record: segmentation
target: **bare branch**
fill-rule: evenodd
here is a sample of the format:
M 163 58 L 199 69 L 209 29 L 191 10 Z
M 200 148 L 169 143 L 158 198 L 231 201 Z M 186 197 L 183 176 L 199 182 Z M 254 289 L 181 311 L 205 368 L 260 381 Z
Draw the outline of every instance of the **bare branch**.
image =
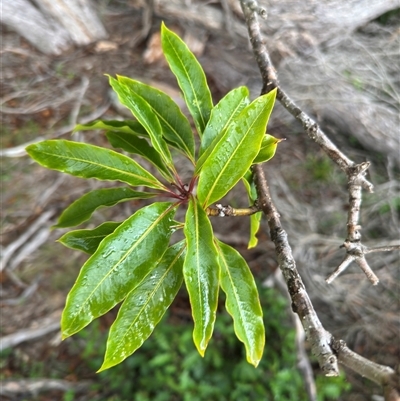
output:
M 263 81 L 262 93 L 267 93 L 276 88 L 277 92 L 277 98 L 286 109 L 290 113 L 301 123 L 308 136 L 322 148 L 327 155 L 335 162 L 348 177 L 349 209 L 347 223 L 347 237 L 343 245 L 347 252 L 347 256 L 341 264 L 332 275 L 328 277 L 327 282 L 331 282 L 354 260 L 374 286 L 378 284 L 379 280 L 369 266 L 365 258 L 365 248 L 362 244 L 359 221 L 362 198 L 362 188 L 373 193 L 373 186 L 365 177 L 370 165 L 369 161 L 357 164 L 350 159 L 342 152 L 333 143 L 321 129 L 317 123 L 294 103 L 292 99 L 280 87 L 276 71 L 272 63 L 266 46 L 263 40 L 258 20 L 259 8 L 257 0 L 241 0 L 242 8 L 248 28 L 250 39 L 255 57 L 258 64 Z
M 400 245 L 394 245 L 392 246 L 385 246 L 370 248 L 366 248 L 364 251 L 365 254 L 377 252 L 390 252 L 396 250 L 400 250 Z
M 373 363 L 348 349 L 343 341 L 335 341 L 330 333 L 325 330 L 320 322 L 298 273 L 286 233 L 281 226 L 279 215 L 271 198 L 264 173 L 260 165 L 254 165 L 253 169 L 254 179 L 257 189 L 259 205 L 267 217 L 271 238 L 274 243 L 279 266 L 282 271 L 292 302 L 292 308 L 299 316 L 313 353 L 317 358 L 321 368 L 326 375 L 338 375 L 338 361 L 383 386 L 386 401 L 399 400 L 399 376 L 391 368 Z M 347 227 L 347 237 L 342 247 L 346 249 L 347 253 L 343 261 L 333 274 L 326 280 L 330 282 L 339 274 L 355 261 L 374 285 L 379 281 L 369 266 L 365 258 L 365 253 L 374 252 L 361 244 L 361 228 L 359 224 L 362 188 L 372 192 L 374 186 L 364 178 L 370 162 L 356 164 L 340 151 L 329 139 L 314 120 L 299 108 L 280 87 L 276 71 L 271 62 L 268 51 L 262 38 L 257 16 L 258 4 L 256 0 L 240 0 L 241 5 L 248 28 L 250 40 L 263 80 L 262 94 L 277 88 L 277 98 L 284 107 L 302 124 L 305 131 L 346 174 L 348 178 L 349 208 Z M 380 247 L 375 250 L 384 251 L 398 248 L 394 247 Z
M 290 246 L 288 242 L 287 235 L 280 222 L 280 217 L 271 198 L 264 173 L 260 165 L 254 165 L 253 171 L 258 194 L 259 204 L 267 218 L 270 230 L 271 239 L 274 243 L 279 267 L 282 271 L 292 302 L 292 309 L 299 317 L 307 338 L 311 346 L 312 352 L 317 358 L 322 371 L 328 376 L 337 376 L 339 373 L 336 356 L 330 346 L 332 338 L 331 334 L 324 329 L 314 309 L 301 278 L 297 270 Z
M 339 362 L 345 366 L 355 371 L 364 377 L 365 377 L 383 387 L 385 396 L 385 401 L 398 401 L 400 398 L 400 374 L 389 367 L 377 364 L 361 356 L 349 349 L 343 340 L 334 340 L 333 347 L 337 353 Z
M 326 280 L 327 283 L 329 284 L 341 273 L 352 263 L 354 259 L 352 256 L 348 255 L 346 255 L 344 259 L 340 265 L 337 268 Z
M 4 269 L 14 254 L 17 250 L 19 248 L 29 240 L 43 225 L 47 225 L 49 220 L 52 218 L 55 213 L 54 208 L 43 213 L 23 234 L 16 240 L 7 246 L 7 247 L 4 251 L 1 260 L 0 272 Z
M 366 250 L 366 246 L 365 248 L 357 238 L 352 242 L 347 239 L 341 247 L 345 248 L 347 252 L 344 260 L 338 267 L 325 281 L 329 284 L 341 273 L 351 264 L 354 260 L 363 271 L 367 277 L 373 285 L 377 285 L 379 281 L 378 277 L 374 273 L 368 264 L 365 258 Z M 359 227 L 357 226 L 348 226 L 350 234 L 356 237 L 361 237 L 358 231 Z
M 38 322 L 37 321 L 35 327 L 18 331 L 9 335 L 4 336 L 0 338 L 0 350 L 5 350 L 5 349 L 14 347 L 19 344 L 26 341 L 30 341 L 41 337 L 47 334 L 60 329 L 60 322 L 61 310 L 58 310 L 43 318 Z

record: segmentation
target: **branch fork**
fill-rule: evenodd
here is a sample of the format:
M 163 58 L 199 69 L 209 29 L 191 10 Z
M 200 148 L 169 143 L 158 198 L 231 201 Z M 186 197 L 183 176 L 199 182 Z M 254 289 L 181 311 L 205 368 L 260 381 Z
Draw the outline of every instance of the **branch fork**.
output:
M 323 372 L 328 376 L 334 376 L 339 374 L 338 362 L 343 364 L 383 386 L 386 401 L 400 400 L 400 372 L 396 372 L 388 367 L 376 364 L 349 350 L 343 341 L 334 339 L 331 334 L 324 329 L 313 307 L 300 276 L 296 268 L 295 262 L 286 234 L 281 225 L 279 215 L 271 198 L 266 178 L 260 165 L 253 165 L 253 175 L 257 190 L 259 205 L 266 216 L 270 230 L 271 239 L 274 243 L 279 267 L 283 274 L 292 302 L 292 309 L 299 316 L 309 342 Z M 347 224 L 347 237 L 342 246 L 348 252 L 341 264 L 326 281 L 331 282 L 354 261 L 365 273 L 372 284 L 376 285 L 379 281 L 368 265 L 365 257 L 366 253 L 400 249 L 400 246 L 388 247 L 368 248 L 361 244 L 361 226 L 359 225 L 362 188 L 373 193 L 373 186 L 365 177 L 367 170 L 371 166 L 369 162 L 356 164 L 337 148 L 321 129 L 317 123 L 295 104 L 289 96 L 280 88 L 276 71 L 271 62 L 268 51 L 262 38 L 258 17 L 258 0 L 240 0 L 254 54 L 263 80 L 262 94 L 277 88 L 277 99 L 302 125 L 308 136 L 321 147 L 324 151 L 340 168 L 348 176 L 349 210 Z

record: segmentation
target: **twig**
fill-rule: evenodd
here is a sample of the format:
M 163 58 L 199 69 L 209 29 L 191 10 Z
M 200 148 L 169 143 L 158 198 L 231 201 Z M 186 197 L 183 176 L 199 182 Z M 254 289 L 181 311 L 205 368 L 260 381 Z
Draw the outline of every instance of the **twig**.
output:
M 247 208 L 241 208 L 239 209 L 231 207 L 230 205 L 224 206 L 220 204 L 216 204 L 215 207 L 208 207 L 206 210 L 207 215 L 210 216 L 226 217 L 239 216 L 249 216 L 256 213 L 260 211 L 258 205 L 254 205 Z
M 37 322 L 37 328 L 27 329 L 21 330 L 9 335 L 0 338 L 0 351 L 13 347 L 23 342 L 30 341 L 41 337 L 49 333 L 60 329 L 60 323 L 61 309 L 52 313 L 51 315 L 44 318 Z
M 337 148 L 321 129 L 317 123 L 294 103 L 292 99 L 280 87 L 276 71 L 270 59 L 268 51 L 262 37 L 258 17 L 261 11 L 256 0 L 242 0 L 240 1 L 245 18 L 253 51 L 263 79 L 262 93 L 267 93 L 276 88 L 277 92 L 277 98 L 280 102 L 302 125 L 308 136 L 319 145 L 330 158 L 344 171 L 348 178 L 349 210 L 347 222 L 347 237 L 342 247 L 347 251 L 345 260 L 327 280 L 328 284 L 354 260 L 374 286 L 380 281 L 373 272 L 365 258 L 365 248 L 362 244 L 359 222 L 363 188 L 373 193 L 373 185 L 365 177 L 367 170 L 371 166 L 369 162 L 357 164 L 351 160 Z
M 35 235 L 30 238 L 28 242 L 24 243 L 24 244 L 19 250 L 17 255 L 13 258 L 9 264 L 9 269 L 14 270 L 19 266 L 19 264 L 35 251 L 43 244 L 46 242 L 50 235 L 50 230 L 49 226 L 45 226 L 38 230 Z
M 400 401 L 400 374 L 391 368 L 389 367 L 377 364 L 361 356 L 349 349 L 343 340 L 334 340 L 332 346 L 338 354 L 339 362 L 344 365 L 356 371 L 363 376 L 383 387 L 386 401 Z
M 78 117 L 81 107 L 84 96 L 89 86 L 90 81 L 89 80 L 87 76 L 82 76 L 81 79 L 81 85 L 77 91 L 77 94 L 75 103 L 73 107 L 72 108 L 70 115 L 70 121 L 69 121 L 71 126 L 75 126 L 77 122 Z
M 1 261 L 0 271 L 2 271 L 6 266 L 11 258 L 19 247 L 20 247 L 34 234 L 54 215 L 56 211 L 52 209 L 43 213 L 24 233 L 16 240 L 7 246 L 4 251 L 2 256 Z
M 400 245 L 394 245 L 392 246 L 383 246 L 371 248 L 366 248 L 364 251 L 365 254 L 377 252 L 388 252 L 396 250 L 400 250 Z
M 22 157 L 27 155 L 25 149 L 28 145 L 47 139 L 41 136 L 40 136 L 33 140 L 25 143 L 21 145 L 14 147 L 0 150 L 0 157 Z M 111 103 L 109 98 L 106 103 L 97 108 L 91 113 L 79 119 L 79 124 L 85 124 L 94 120 L 102 116 L 109 108 Z M 71 132 L 76 125 L 71 123 L 66 126 L 61 128 L 49 136 L 56 138 Z
M 3 305 L 8 305 L 12 306 L 16 305 L 20 305 L 22 304 L 36 292 L 39 286 L 39 281 L 37 278 L 31 285 L 24 289 L 24 290 L 20 296 L 16 298 L 13 298 L 2 300 L 0 302 Z
M 299 317 L 307 338 L 311 346 L 312 352 L 316 357 L 323 372 L 328 376 L 337 376 L 339 373 L 336 356 L 332 350 L 330 345 L 332 338 L 331 334 L 324 329 L 315 311 L 301 278 L 297 270 L 295 261 L 293 257 L 291 248 L 288 242 L 287 234 L 281 225 L 280 217 L 272 201 L 269 191 L 268 185 L 263 171 L 260 165 L 253 165 L 254 178 L 258 195 L 259 204 L 267 219 L 270 230 L 271 239 L 274 243 L 279 267 L 282 271 L 292 302 L 292 309 Z

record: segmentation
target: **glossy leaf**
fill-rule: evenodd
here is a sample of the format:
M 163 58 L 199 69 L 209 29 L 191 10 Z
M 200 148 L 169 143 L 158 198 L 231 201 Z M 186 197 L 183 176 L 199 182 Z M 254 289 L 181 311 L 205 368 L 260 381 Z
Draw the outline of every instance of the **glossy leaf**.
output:
M 108 207 L 116 205 L 118 203 L 134 199 L 150 199 L 158 194 L 135 191 L 127 187 L 120 187 L 118 188 L 110 188 L 94 190 L 84 195 L 75 201 L 64 210 L 58 220 L 58 224 L 53 227 L 60 228 L 69 227 L 78 225 L 89 219 L 95 210 L 101 207 Z
M 114 131 L 108 131 L 106 134 L 108 140 L 113 147 L 122 149 L 127 152 L 140 155 L 150 162 L 157 168 L 161 175 L 169 181 L 173 180 L 173 176 L 170 171 L 165 165 L 159 153 L 149 144 L 147 140 L 139 137 L 131 133 L 120 132 Z
M 266 134 L 262 141 L 261 147 L 259 152 L 255 159 L 254 158 L 253 164 L 255 164 L 265 162 L 271 159 L 275 154 L 278 143 L 281 142 L 281 139 L 276 138 L 268 134 Z
M 167 249 L 160 262 L 155 268 L 151 270 L 138 286 L 130 292 L 120 308 L 116 319 L 110 329 L 105 357 L 104 361 L 99 371 L 107 369 L 120 363 L 138 349 L 150 335 L 165 313 L 171 304 L 179 290 L 182 284 L 183 278 L 182 271 L 185 246 L 183 241 Z
M 117 77 L 118 81 L 112 77 L 109 77 L 110 83 L 115 92 L 116 92 L 121 103 L 130 109 L 133 114 L 146 130 L 150 137 L 153 147 L 158 151 L 165 163 L 171 171 L 175 171 L 171 155 L 167 144 L 163 138 L 161 126 L 157 116 L 151 107 L 146 101 L 123 82 L 124 77 Z
M 84 229 L 71 231 L 63 235 L 58 241 L 68 248 L 79 250 L 89 254 L 93 254 L 97 249 L 101 241 L 106 237 L 115 231 L 115 230 L 122 222 L 106 222 L 93 229 Z
M 196 200 L 192 198 L 189 203 L 188 211 L 187 211 L 184 231 L 187 242 L 187 251 L 183 269 L 185 282 L 189 295 L 194 323 L 193 339 L 199 353 L 203 356 L 212 335 L 215 319 L 218 299 L 219 267 L 217 250 L 213 241 L 213 233 L 211 224 L 204 210 Z
M 140 136 L 149 137 L 145 129 L 138 121 L 132 120 L 98 120 L 85 124 L 77 124 L 74 129 L 74 132 L 80 131 L 97 130 L 108 130 L 127 133 L 128 134 L 132 134 Z
M 219 142 L 214 148 L 204 164 L 201 171 L 197 191 L 197 195 L 204 208 L 222 198 L 240 179 L 250 167 L 260 148 L 262 140 L 265 134 L 266 126 L 274 103 L 276 90 L 271 92 L 256 99 L 240 113 L 229 126 Z
M 265 343 L 265 332 L 262 315 L 262 310 L 256 285 L 252 274 L 246 262 L 240 254 L 233 248 L 219 241 L 217 242 L 220 252 L 221 278 L 220 282 L 222 290 L 226 293 L 226 308 L 228 312 L 232 317 L 234 321 L 234 328 L 237 338 L 244 343 L 246 349 L 247 361 L 255 366 L 257 366 L 262 356 Z
M 210 146 L 216 137 L 227 128 L 230 123 L 250 102 L 248 98 L 249 92 L 247 88 L 243 86 L 234 89 L 224 96 L 214 108 L 212 109 L 210 118 L 204 131 L 201 141 L 201 146 L 199 155 L 201 155 L 208 149 L 213 150 Z
M 84 264 L 76 281 L 67 298 L 66 305 L 62 315 L 61 323 L 63 339 L 79 331 L 87 325 L 94 319 L 102 315 L 124 299 L 130 291 L 134 289 L 158 262 L 167 248 L 172 231 L 173 218 L 176 210 L 171 203 L 156 202 L 139 210 L 125 221 L 101 242 L 96 251 Z
M 163 23 L 161 29 L 162 48 L 167 61 L 171 70 L 174 74 L 182 91 L 188 108 L 194 120 L 198 132 L 201 137 L 210 116 L 212 107 L 213 107 L 211 94 L 207 84 L 206 78 L 203 70 L 196 58 L 179 36 L 167 28 Z
M 253 248 L 257 246 L 258 242 L 257 234 L 259 230 L 262 216 L 261 211 L 250 216 L 250 236 L 248 244 L 248 249 Z M 251 171 L 248 171 L 242 179 L 244 185 L 248 194 L 249 204 L 254 204 L 258 197 L 255 185 L 253 180 Z
M 28 146 L 26 149 L 27 153 L 37 162 L 47 168 L 59 171 L 83 178 L 95 178 L 101 180 L 115 180 L 124 182 L 133 186 L 137 186 L 141 185 L 157 189 L 166 189 L 155 177 L 130 158 L 111 150 L 83 143 L 61 140 L 46 140 Z
M 262 212 L 258 212 L 250 216 L 250 235 L 248 245 L 248 249 L 250 249 L 256 247 L 258 243 L 258 240 L 257 235 L 259 231 L 261 223 L 262 216 Z
M 178 105 L 165 93 L 153 87 L 144 84 L 138 81 L 124 77 L 119 77 L 118 81 L 127 86 L 140 96 L 152 107 L 153 111 L 157 116 L 162 127 L 163 131 L 163 135 L 165 139 L 175 144 L 177 148 L 181 150 L 185 154 L 194 162 L 194 157 L 195 147 L 193 134 L 188 120 L 181 111 Z

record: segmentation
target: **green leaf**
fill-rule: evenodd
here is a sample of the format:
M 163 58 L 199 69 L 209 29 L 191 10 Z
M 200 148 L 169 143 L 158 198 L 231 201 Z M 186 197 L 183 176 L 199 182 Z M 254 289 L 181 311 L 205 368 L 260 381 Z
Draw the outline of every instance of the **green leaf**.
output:
M 150 335 L 165 313 L 171 304 L 179 290 L 182 284 L 183 278 L 182 271 L 185 247 L 184 241 L 181 242 L 169 248 L 164 254 L 162 259 L 156 267 L 150 271 L 138 286 L 130 292 L 120 308 L 116 319 L 110 329 L 104 362 L 98 372 L 107 369 L 120 363 L 138 349 Z
M 248 249 L 253 248 L 257 246 L 258 242 L 257 234 L 259 230 L 262 216 L 261 212 L 254 214 L 250 216 L 250 236 L 248 244 Z M 244 185 L 248 194 L 249 204 L 254 204 L 258 197 L 255 185 L 253 180 L 251 171 L 248 171 L 242 179 Z
M 141 185 L 157 189 L 165 190 L 165 187 L 153 176 L 132 159 L 128 157 L 111 150 L 83 143 L 61 140 L 47 140 L 27 146 L 26 150 L 30 157 L 40 164 L 48 168 L 84 178 L 95 178 L 101 180 L 116 180 L 124 182 L 133 186 L 139 186 Z
M 250 216 L 250 235 L 248 245 L 248 249 L 250 249 L 256 247 L 258 243 L 258 240 L 257 235 L 259 231 L 262 217 L 262 213 L 258 212 Z
M 172 172 L 175 172 L 175 170 L 170 152 L 169 151 L 168 146 L 162 136 L 162 129 L 157 116 L 151 107 L 143 98 L 133 91 L 130 87 L 123 83 L 124 77 L 117 77 L 117 80 L 110 76 L 109 78 L 110 84 L 114 90 L 116 92 L 121 103 L 130 109 L 133 114 L 146 130 L 150 137 L 153 147 L 158 151 L 165 163 Z
M 153 267 L 157 264 L 167 248 L 172 231 L 173 218 L 176 208 L 169 202 L 157 202 L 139 210 L 125 221 L 101 242 L 97 250 L 84 264 L 76 281 L 67 298 L 66 305 L 62 315 L 61 323 L 63 339 L 79 331 L 87 325 L 94 319 L 104 314 L 126 297 L 128 293 L 136 287 Z
M 220 140 L 204 163 L 200 175 L 197 191 L 197 195 L 204 208 L 223 197 L 240 179 L 244 175 L 251 165 L 258 153 L 265 133 L 267 123 L 275 100 L 276 90 L 271 92 L 256 99 L 248 106 L 233 120 Z
M 85 124 L 77 124 L 72 132 L 82 131 L 95 130 L 109 130 L 127 133 L 128 134 L 132 134 L 140 136 L 149 137 L 145 129 L 138 121 L 132 120 L 98 120 Z
M 234 89 L 224 96 L 214 108 L 212 109 L 210 118 L 204 131 L 201 141 L 200 155 L 208 149 L 213 150 L 210 146 L 216 137 L 227 128 L 230 123 L 250 102 L 248 98 L 249 92 L 246 87 L 242 86 Z
M 123 84 L 129 87 L 146 101 L 152 107 L 153 111 L 157 116 L 162 127 L 163 131 L 163 135 L 165 139 L 173 143 L 179 149 L 188 156 L 190 160 L 194 163 L 194 157 L 195 147 L 193 134 L 188 119 L 184 116 L 179 107 L 167 94 L 153 87 L 144 84 L 138 81 L 124 77 L 119 77 L 118 80 Z
M 165 165 L 159 153 L 148 143 L 146 139 L 140 138 L 134 134 L 130 133 L 110 131 L 106 133 L 107 138 L 112 146 L 115 148 L 120 148 L 130 153 L 137 154 L 143 157 L 150 162 L 156 167 L 163 177 L 169 181 L 173 180 L 173 176 L 170 171 Z
M 108 207 L 116 205 L 118 203 L 134 199 L 148 199 L 156 196 L 158 194 L 135 191 L 127 187 L 121 187 L 117 188 L 111 188 L 94 190 L 84 195 L 75 201 L 64 210 L 58 220 L 58 223 L 53 227 L 58 228 L 64 228 L 78 225 L 89 219 L 94 211 L 101 207 Z
M 58 241 L 68 248 L 79 250 L 85 252 L 89 254 L 93 254 L 97 249 L 101 241 L 110 234 L 114 232 L 117 227 L 122 223 L 120 222 L 106 222 L 93 229 L 84 229 L 71 231 L 63 235 Z
M 167 61 L 171 70 L 174 74 L 182 91 L 188 108 L 194 120 L 198 133 L 201 136 L 209 119 L 213 105 L 210 91 L 208 87 L 205 75 L 203 70 L 196 58 L 179 36 L 170 30 L 162 22 L 161 32 L 162 48 Z
M 265 332 L 262 315 L 262 309 L 260 304 L 258 291 L 252 274 L 246 262 L 240 254 L 233 248 L 219 241 L 216 243 L 220 250 L 221 279 L 220 281 L 222 290 L 226 293 L 226 308 L 228 312 L 232 317 L 234 321 L 234 328 L 237 338 L 244 343 L 246 349 L 247 361 L 255 366 L 257 366 L 262 356 L 265 343 Z
M 263 139 L 262 142 L 260 150 L 256 158 L 254 159 L 253 164 L 255 164 L 265 162 L 271 159 L 275 154 L 278 143 L 282 141 L 282 140 L 274 137 L 268 134 L 266 134 Z
M 215 319 L 218 299 L 219 267 L 217 250 L 213 241 L 213 233 L 210 221 L 199 203 L 193 197 L 189 203 L 188 210 L 186 216 L 184 232 L 187 240 L 187 251 L 183 270 L 185 282 L 189 295 L 194 323 L 193 339 L 199 353 L 203 356 L 212 335 Z

